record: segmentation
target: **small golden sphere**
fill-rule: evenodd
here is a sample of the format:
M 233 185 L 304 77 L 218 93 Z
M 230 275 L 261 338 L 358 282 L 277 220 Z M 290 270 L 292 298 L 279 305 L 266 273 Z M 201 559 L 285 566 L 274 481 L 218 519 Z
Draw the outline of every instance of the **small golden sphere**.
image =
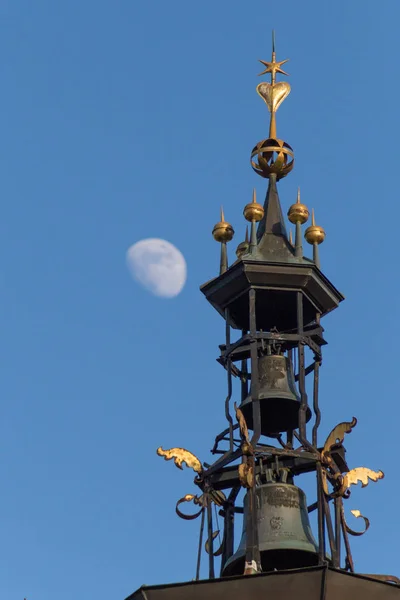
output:
M 236 253 L 237 257 L 240 258 L 249 251 L 249 242 L 247 241 L 243 241 L 237 246 Z
M 252 221 L 259 222 L 263 218 L 264 214 L 264 210 L 261 204 L 255 202 L 251 202 L 245 206 L 243 213 L 246 220 L 251 222 Z
M 252 202 L 246 205 L 243 212 L 244 216 L 246 220 L 252 222 L 252 221 L 257 222 L 261 221 L 264 215 L 264 210 L 262 205 L 257 202 L 256 197 L 256 191 L 257 190 L 253 189 L 253 193 Z
M 231 225 L 225 221 L 219 221 L 214 227 L 212 233 L 213 236 L 216 241 L 221 243 L 223 242 L 227 242 L 231 241 L 234 235 L 234 231 Z
M 310 244 L 320 244 L 324 241 L 326 236 L 325 231 L 321 226 L 316 225 L 312 225 L 306 229 L 305 233 L 305 237 L 306 241 Z
M 309 217 L 309 211 L 306 205 L 301 203 L 297 202 L 295 204 L 291 205 L 287 214 L 290 222 L 294 224 L 298 223 L 302 224 L 306 223 Z

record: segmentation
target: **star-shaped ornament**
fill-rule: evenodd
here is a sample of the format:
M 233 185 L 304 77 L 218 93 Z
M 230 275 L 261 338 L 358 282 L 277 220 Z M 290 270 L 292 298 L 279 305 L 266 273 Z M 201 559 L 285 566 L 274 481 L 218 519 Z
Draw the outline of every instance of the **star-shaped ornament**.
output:
M 290 59 L 286 59 L 282 61 L 277 62 L 276 63 L 274 55 L 271 62 L 260 60 L 258 61 L 260 62 L 266 67 L 264 71 L 259 74 L 260 76 L 271 72 L 273 79 L 275 79 L 275 77 L 276 73 L 280 73 L 285 75 L 289 75 L 287 73 L 281 69 L 281 66 L 286 63 Z

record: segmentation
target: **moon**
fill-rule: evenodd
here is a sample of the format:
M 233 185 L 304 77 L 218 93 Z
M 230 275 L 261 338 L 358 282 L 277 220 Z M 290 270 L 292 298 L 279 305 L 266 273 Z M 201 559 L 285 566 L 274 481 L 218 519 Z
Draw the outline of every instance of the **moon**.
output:
M 182 253 L 172 244 L 166 240 L 155 238 L 150 238 L 139 241 L 131 246 L 127 251 L 126 258 L 128 268 L 133 278 L 146 289 L 156 296 L 166 298 L 172 298 L 178 295 L 182 290 L 185 284 L 187 275 L 187 268 L 185 259 Z

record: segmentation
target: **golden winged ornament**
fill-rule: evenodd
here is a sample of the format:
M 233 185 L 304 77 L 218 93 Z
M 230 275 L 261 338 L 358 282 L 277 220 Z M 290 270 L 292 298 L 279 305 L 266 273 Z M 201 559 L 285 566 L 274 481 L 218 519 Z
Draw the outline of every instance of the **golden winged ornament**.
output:
M 360 482 L 362 483 L 362 487 L 366 487 L 370 480 L 374 482 L 384 478 L 384 474 L 383 471 L 374 471 L 365 467 L 359 467 L 349 471 L 348 473 L 344 475 L 343 481 L 343 485 L 347 490 L 351 485 L 355 485 Z
M 357 420 L 354 416 L 351 422 L 344 422 L 340 423 L 331 431 L 326 440 L 323 449 L 321 453 L 321 457 L 324 462 L 330 462 L 329 454 L 333 446 L 343 443 L 344 438 L 345 434 L 350 433 L 357 423 Z
M 174 460 L 175 465 L 179 468 L 183 470 L 182 464 L 185 463 L 188 468 L 192 468 L 196 473 L 200 474 L 203 472 L 203 468 L 199 459 L 193 454 L 186 449 L 177 447 L 165 450 L 160 446 L 157 450 L 157 455 L 164 457 L 165 460 Z

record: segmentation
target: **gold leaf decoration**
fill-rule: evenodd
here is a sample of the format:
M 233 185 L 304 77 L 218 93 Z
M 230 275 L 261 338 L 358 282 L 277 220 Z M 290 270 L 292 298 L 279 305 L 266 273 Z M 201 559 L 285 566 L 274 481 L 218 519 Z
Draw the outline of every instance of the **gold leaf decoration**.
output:
M 243 414 L 240 408 L 237 407 L 236 403 L 234 403 L 234 407 L 237 420 L 239 424 L 240 431 L 247 444 L 250 445 L 249 435 L 247 425 Z
M 377 472 L 372 470 L 365 467 L 358 467 L 348 472 L 344 477 L 343 485 L 347 490 L 351 485 L 355 485 L 360 482 L 362 483 L 362 487 L 366 487 L 371 479 L 374 483 L 380 479 L 384 478 L 384 474 L 381 470 Z
M 328 459 L 327 455 L 330 451 L 333 446 L 339 444 L 343 443 L 344 438 L 345 434 L 350 433 L 357 423 L 357 420 L 354 416 L 351 422 L 343 422 L 339 424 L 332 430 L 327 438 L 322 451 L 321 455 L 322 459 L 326 461 Z
M 289 94 L 291 90 L 290 83 L 282 81 L 272 84 L 265 82 L 260 83 L 257 87 L 256 90 L 259 95 L 264 101 L 267 105 L 269 112 L 276 112 L 281 104 Z
M 214 553 L 213 551 L 213 556 L 216 557 L 222 554 L 223 550 L 223 544 L 222 542 L 220 546 Z M 208 554 L 210 554 L 210 540 L 205 541 L 205 549 Z M 220 531 L 218 530 L 212 533 L 212 540 L 216 539 L 220 533 Z
M 164 457 L 165 460 L 169 460 L 174 459 L 175 464 L 178 468 L 183 469 L 182 464 L 186 463 L 187 467 L 192 468 L 196 473 L 201 474 L 203 470 L 200 460 L 193 454 L 187 450 L 182 448 L 172 448 L 168 450 L 163 450 L 161 446 L 157 450 L 157 455 Z

